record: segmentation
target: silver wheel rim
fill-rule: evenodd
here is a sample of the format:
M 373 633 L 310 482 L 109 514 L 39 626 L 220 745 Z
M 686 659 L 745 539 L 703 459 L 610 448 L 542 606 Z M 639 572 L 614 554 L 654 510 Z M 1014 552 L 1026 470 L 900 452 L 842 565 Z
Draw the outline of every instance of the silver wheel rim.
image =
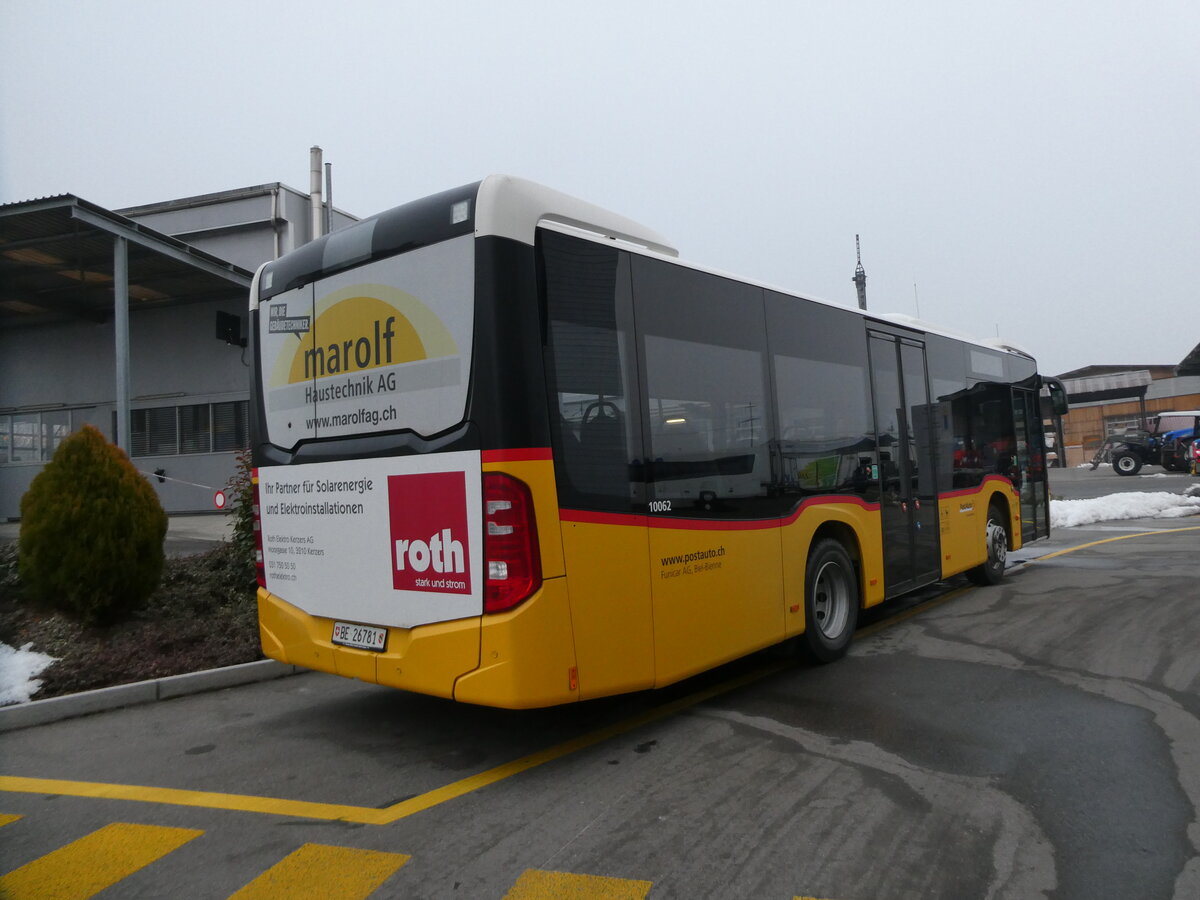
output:
M 1007 538 L 1004 526 L 994 520 L 989 520 L 987 527 L 988 549 L 988 559 L 990 564 L 1001 569 L 1005 568 L 1007 555 Z
M 1134 467 L 1134 462 L 1132 457 L 1128 456 L 1123 456 L 1118 460 L 1117 465 L 1118 468 L 1123 471 L 1131 471 Z
M 846 572 L 838 563 L 830 561 L 823 564 L 818 571 L 813 583 L 813 611 L 816 626 L 825 639 L 834 640 L 841 636 L 847 625 L 850 609 L 850 591 Z

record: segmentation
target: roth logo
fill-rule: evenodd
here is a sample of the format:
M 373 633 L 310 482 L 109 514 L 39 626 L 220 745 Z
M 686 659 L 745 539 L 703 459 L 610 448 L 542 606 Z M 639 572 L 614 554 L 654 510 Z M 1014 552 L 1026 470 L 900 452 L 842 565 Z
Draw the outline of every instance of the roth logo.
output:
M 393 585 L 395 589 L 460 594 L 471 594 L 470 573 L 470 550 L 467 525 L 467 507 L 464 471 L 388 476 L 388 488 Z
M 432 565 L 433 570 L 438 573 L 446 572 L 465 573 L 464 550 L 461 542 L 454 540 L 450 529 L 443 529 L 440 534 L 432 535 L 428 541 L 417 540 L 413 541 L 400 539 L 395 541 L 395 561 L 397 571 L 404 571 L 406 562 L 413 571 L 424 572 Z

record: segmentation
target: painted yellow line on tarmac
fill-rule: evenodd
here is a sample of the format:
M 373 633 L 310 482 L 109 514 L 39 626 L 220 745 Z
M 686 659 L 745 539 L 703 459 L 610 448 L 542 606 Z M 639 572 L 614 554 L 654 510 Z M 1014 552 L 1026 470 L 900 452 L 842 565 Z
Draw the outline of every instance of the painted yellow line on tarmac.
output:
M 9 900 L 32 898 L 39 900 L 86 900 L 202 834 L 200 830 L 122 823 L 113 823 L 35 860 L 0 878 L 0 895 Z
M 1071 553 L 1084 549 L 1112 542 L 1142 537 L 1200 530 L 1200 526 L 1191 526 L 1180 528 L 1159 530 L 1121 535 L 1090 542 L 1051 553 L 1029 560 L 1026 564 L 1034 563 Z
M 654 708 L 646 712 L 381 809 L 376 808 L 213 792 L 9 776 L 0 776 L 0 791 L 61 795 L 170 804 L 377 825 L 389 824 L 664 718 L 790 667 L 793 663 L 784 661 L 765 665 L 746 674 Z M 865 638 L 912 617 L 952 601 L 973 588 L 963 586 L 859 630 L 857 637 Z M 1028 561 L 1032 563 L 1106 543 L 1130 538 L 1199 530 L 1198 526 L 1116 536 L 1072 547 Z
M 386 824 L 382 821 L 371 821 L 368 814 L 375 813 L 377 817 L 382 811 L 362 807 L 233 794 L 165 788 L 11 776 L 0 776 L 0 790 L 16 792 L 147 802 L 251 812 L 320 819 Z
M 587 748 L 655 721 L 668 717 L 702 702 L 754 682 L 791 666 L 792 662 L 776 662 L 616 723 L 381 809 L 375 808 L 213 792 L 0 775 L 0 791 L 138 801 L 380 825 L 386 825 L 557 759 Z
M 503 900 L 644 900 L 653 886 L 653 882 L 637 880 L 529 869 L 525 871 L 506 895 Z
M 231 896 L 229 900 L 341 900 L 359 900 L 368 896 L 410 859 L 409 855 L 361 849 L 306 843 Z
M 19 820 L 22 816 L 18 814 L 0 814 L 0 827 Z

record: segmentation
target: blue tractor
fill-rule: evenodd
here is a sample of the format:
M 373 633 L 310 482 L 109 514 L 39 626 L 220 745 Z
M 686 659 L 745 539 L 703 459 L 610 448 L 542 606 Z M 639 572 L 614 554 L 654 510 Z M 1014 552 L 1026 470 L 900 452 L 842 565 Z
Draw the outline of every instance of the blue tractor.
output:
M 1103 462 L 1110 462 L 1117 474 L 1129 476 L 1138 474 L 1143 465 L 1159 465 L 1169 471 L 1187 471 L 1190 461 L 1189 455 L 1192 444 L 1200 434 L 1200 410 L 1159 412 L 1149 420 L 1147 430 L 1128 432 L 1106 438 L 1091 461 L 1093 471 Z

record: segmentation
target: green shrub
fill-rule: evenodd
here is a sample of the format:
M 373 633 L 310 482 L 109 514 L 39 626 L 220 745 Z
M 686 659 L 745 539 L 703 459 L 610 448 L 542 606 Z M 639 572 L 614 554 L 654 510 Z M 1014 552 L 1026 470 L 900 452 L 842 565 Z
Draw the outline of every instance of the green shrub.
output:
M 30 600 L 93 625 L 115 622 L 142 606 L 161 580 L 164 561 L 163 543 L 168 521 L 154 490 L 121 450 L 107 442 L 99 431 L 88 425 L 62 442 L 51 461 L 35 478 L 21 502 L 21 527 L 19 539 L 19 571 L 23 593 Z

